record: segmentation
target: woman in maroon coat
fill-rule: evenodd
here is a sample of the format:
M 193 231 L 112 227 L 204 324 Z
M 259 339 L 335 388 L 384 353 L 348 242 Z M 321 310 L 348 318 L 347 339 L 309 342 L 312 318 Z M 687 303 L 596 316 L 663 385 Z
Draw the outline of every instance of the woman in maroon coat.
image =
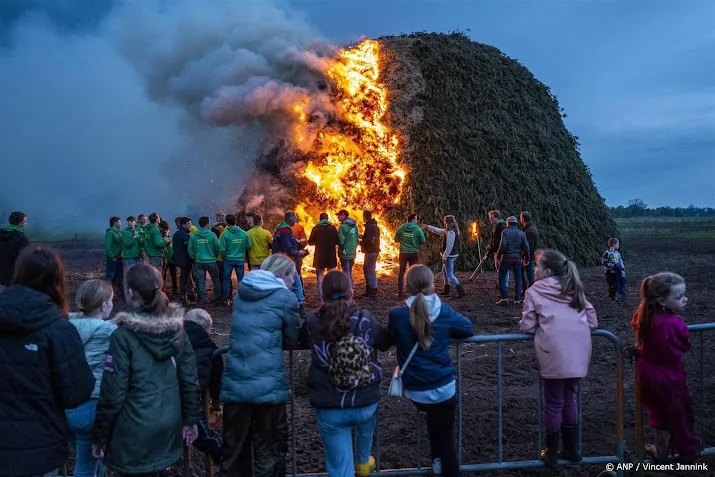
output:
M 693 402 L 687 383 L 686 371 L 682 359 L 682 354 L 690 350 L 691 342 L 687 326 L 679 315 L 684 309 L 687 303 L 683 278 L 671 272 L 662 272 L 646 278 L 641 285 L 641 303 L 633 318 L 631 325 L 636 335 L 636 346 L 639 352 L 636 373 L 642 401 L 649 415 L 649 425 L 656 430 L 656 444 L 647 446 L 647 452 L 657 461 L 664 461 L 667 457 L 670 438 L 683 463 L 692 463 L 700 454 L 701 441 L 693 431 Z

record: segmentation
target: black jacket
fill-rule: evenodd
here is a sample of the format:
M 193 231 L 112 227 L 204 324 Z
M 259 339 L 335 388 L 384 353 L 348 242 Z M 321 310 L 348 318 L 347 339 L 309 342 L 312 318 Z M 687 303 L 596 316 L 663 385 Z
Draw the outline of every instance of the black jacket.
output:
M 30 244 L 26 235 L 22 232 L 15 230 L 7 230 L 7 228 L 0 228 L 0 285 L 6 286 L 10 286 L 13 276 L 15 263 L 19 255 L 23 248 Z
M 499 247 L 497 251 L 497 258 L 502 261 L 511 262 L 520 262 L 524 257 L 529 258 L 530 256 L 530 251 L 526 236 L 523 231 L 519 230 L 516 226 L 508 227 L 503 230 Z
M 366 222 L 363 237 L 361 243 L 362 252 L 366 254 L 371 253 L 380 253 L 380 230 L 376 220 L 375 219 L 371 219 Z
M 506 227 L 506 223 L 502 218 L 492 227 L 492 233 L 489 244 L 491 248 L 491 253 L 497 253 L 500 243 L 503 231 Z
M 224 366 L 223 358 L 220 356 L 213 358 L 213 354 L 217 347 L 206 331 L 197 323 L 190 321 L 184 321 L 184 329 L 188 337 L 195 355 L 199 382 L 202 394 L 208 390 L 210 395 L 213 400 L 218 402 L 220 396 Z
M 186 267 L 191 266 L 193 262 L 188 253 L 188 244 L 191 236 L 188 230 L 182 228 L 174 233 L 172 240 L 173 250 L 173 263 L 178 267 Z
M 90 399 L 94 388 L 95 379 L 85 357 L 83 345 L 76 328 L 64 317 L 49 297 L 27 287 L 14 285 L 0 295 L 0 464 L 0 476 L 41 475 L 64 465 L 69 435 L 64 410 L 74 408 Z
M 534 254 L 538 247 L 538 231 L 536 227 L 531 223 L 530 223 L 525 226 L 524 231 L 529 246 L 530 254 L 530 260 L 534 260 Z
M 311 231 L 308 243 L 315 246 L 315 251 L 313 263 L 313 267 L 317 269 L 329 269 L 337 267 L 337 254 L 336 249 L 340 244 L 338 232 L 335 226 L 326 221 L 321 220 Z

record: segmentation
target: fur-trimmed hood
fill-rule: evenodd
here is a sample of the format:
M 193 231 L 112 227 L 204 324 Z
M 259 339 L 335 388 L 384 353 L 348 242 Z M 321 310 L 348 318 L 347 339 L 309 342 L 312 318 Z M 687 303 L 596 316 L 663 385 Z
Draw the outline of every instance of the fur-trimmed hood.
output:
M 163 360 L 168 359 L 176 354 L 176 348 L 183 332 L 184 308 L 175 303 L 170 303 L 166 315 L 156 316 L 142 313 L 141 310 L 120 312 L 112 320 L 119 328 L 131 332 L 150 352 L 156 359 Z

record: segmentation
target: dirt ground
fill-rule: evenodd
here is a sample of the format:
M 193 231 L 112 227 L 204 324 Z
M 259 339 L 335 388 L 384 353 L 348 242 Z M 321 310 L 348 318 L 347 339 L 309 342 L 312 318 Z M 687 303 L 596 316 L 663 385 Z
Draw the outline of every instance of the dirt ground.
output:
M 684 318 L 691 324 L 715 322 L 712 301 L 714 288 L 715 242 L 711 235 L 678 235 L 678 226 L 669 234 L 642 234 L 636 226 L 621 238 L 628 278 L 629 303 L 609 300 L 602 268 L 581 269 L 588 298 L 597 310 L 600 328 L 610 331 L 624 344 L 633 344 L 629 323 L 638 302 L 638 286 L 645 276 L 663 270 L 675 271 L 686 278 L 689 302 Z M 497 434 L 497 343 L 462 345 L 462 399 L 463 465 L 498 461 Z M 532 460 L 538 456 L 538 370 L 532 342 L 508 342 L 503 344 L 503 461 Z M 582 383 L 583 451 L 585 456 L 614 455 L 616 451 L 615 350 L 610 341 L 595 337 L 590 373 Z M 380 465 L 382 469 L 407 468 L 430 465 L 428 442 L 424 424 L 421 431 L 421 448 L 418 454 L 417 412 L 407 401 L 390 398 L 385 394 L 390 380 L 385 377 L 379 424 Z M 452 307 L 472 320 L 476 333 L 484 335 L 519 333 L 520 309 L 514 306 L 496 307 L 496 275 L 492 272 L 481 273 L 474 284 L 467 284 L 468 271 L 456 274 L 464 284 L 469 297 L 448 301 Z M 307 350 L 295 355 L 295 457 L 298 473 L 324 472 L 324 458 L 312 408 L 308 404 L 307 388 L 304 381 L 310 360 Z M 711 428 L 712 421 L 715 365 L 712 343 L 715 333 L 705 333 L 703 337 L 704 379 L 701 383 L 698 361 L 701 351 L 700 335 L 693 334 L 693 348 L 686 358 L 691 389 L 695 394 L 696 429 L 708 446 L 715 445 L 715 434 Z M 60 251 L 67 269 L 69 292 L 73 295 L 82 280 L 103 277 L 104 261 L 101 243 L 87 242 L 53 243 Z M 370 310 L 381 322 L 386 323 L 389 309 L 399 304 L 396 295 L 396 277 L 380 278 L 378 298 L 358 299 L 361 306 Z M 624 379 L 624 425 L 627 454 L 634 451 L 633 366 L 626 360 L 623 365 Z M 503 476 L 532 475 L 593 476 L 604 470 L 603 466 L 570 466 L 550 473 L 542 469 L 484 472 L 479 475 Z M 209 305 L 215 324 L 215 339 L 220 345 L 227 343 L 230 326 L 230 309 Z M 306 298 L 309 308 L 316 305 L 316 286 L 314 276 L 305 276 Z M 394 351 L 380 355 L 385 375 L 389 376 L 395 365 Z M 364 289 L 362 270 L 357 266 L 354 275 L 358 293 Z M 715 471 L 676 474 L 681 475 L 715 475 Z M 715 458 L 702 458 L 711 468 L 715 468 Z M 435 284 L 441 288 L 443 278 L 438 273 Z M 288 454 L 288 473 L 292 468 L 292 455 Z M 649 441 L 652 433 L 646 426 L 645 435 Z M 702 385 L 704 400 L 696 395 Z

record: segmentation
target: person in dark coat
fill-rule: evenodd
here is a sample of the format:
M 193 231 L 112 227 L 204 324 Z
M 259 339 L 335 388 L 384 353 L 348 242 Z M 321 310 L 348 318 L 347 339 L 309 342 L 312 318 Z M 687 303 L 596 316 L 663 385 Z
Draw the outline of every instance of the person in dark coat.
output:
M 4 476 L 43 475 L 56 472 L 65 464 L 69 432 L 64 410 L 75 408 L 90 399 L 95 385 L 95 379 L 85 357 L 83 345 L 78 332 L 68 319 L 68 307 L 65 297 L 63 264 L 55 252 L 43 247 L 32 247 L 24 249 L 18 258 L 12 284 L 0 297 L 0 473 Z
M 497 258 L 497 253 L 501 239 L 502 232 L 506 228 L 506 224 L 505 220 L 501 218 L 501 214 L 499 210 L 491 210 L 488 214 L 490 224 L 492 224 L 492 232 L 487 250 L 487 253 L 492 253 L 494 257 L 495 268 L 498 270 L 499 262 Z
M 537 227 L 533 224 L 531 214 L 525 211 L 520 214 L 520 221 L 523 227 L 523 231 L 526 237 L 530 253 L 529 262 L 523 266 L 522 281 L 522 298 L 525 293 L 527 288 L 531 286 L 535 281 L 534 271 L 535 263 L 535 253 L 538 247 L 539 237 Z
M 522 302 L 522 296 L 521 292 L 522 282 L 522 263 L 527 260 L 530 260 L 530 252 L 528 243 L 525 234 L 518 227 L 518 219 L 514 216 L 510 216 L 507 220 L 508 227 L 502 231 L 501 241 L 498 249 L 496 255 L 498 262 L 498 273 L 500 292 L 500 298 L 497 302 L 497 305 L 505 305 L 509 302 L 507 298 L 509 274 L 510 270 L 514 272 L 515 286 L 515 304 L 520 306 Z
M 189 255 L 188 250 L 188 245 L 191 237 L 190 230 L 193 221 L 188 217 L 181 217 L 179 220 L 179 229 L 174 234 L 172 239 L 173 249 L 173 263 L 180 269 L 179 290 L 180 301 L 186 303 L 187 301 L 195 301 L 194 283 L 193 274 L 193 261 Z
M 210 338 L 209 333 L 212 326 L 212 318 L 206 310 L 198 308 L 187 311 L 184 320 L 184 329 L 188 337 L 195 355 L 199 383 L 202 397 L 207 391 L 210 397 L 212 414 L 220 413 L 220 407 L 219 403 L 224 367 L 223 358 L 219 355 L 214 358 L 214 353 L 218 348 L 214 341 Z M 193 445 L 200 451 L 211 456 L 216 465 L 221 466 L 222 458 L 222 442 L 220 436 L 213 432 L 202 413 L 198 425 L 198 436 Z
M 27 216 L 22 212 L 12 212 L 9 217 L 9 224 L 0 229 L 0 290 L 11 285 L 16 260 L 23 249 L 30 244 L 25 232 L 27 224 Z
M 361 250 L 365 256 L 363 269 L 366 285 L 366 291 L 364 296 L 376 296 L 378 287 L 377 275 L 376 271 L 377 261 L 380 251 L 380 229 L 377 222 L 373 217 L 371 211 L 367 210 L 363 212 L 363 219 L 365 223 L 364 233 L 361 239 Z
M 336 249 L 339 245 L 339 235 L 336 227 L 329 222 L 327 213 L 320 213 L 320 220 L 311 231 L 308 244 L 315 247 L 313 266 L 316 270 L 318 295 L 319 303 L 322 303 L 322 282 L 324 274 L 337 268 L 337 254 Z

